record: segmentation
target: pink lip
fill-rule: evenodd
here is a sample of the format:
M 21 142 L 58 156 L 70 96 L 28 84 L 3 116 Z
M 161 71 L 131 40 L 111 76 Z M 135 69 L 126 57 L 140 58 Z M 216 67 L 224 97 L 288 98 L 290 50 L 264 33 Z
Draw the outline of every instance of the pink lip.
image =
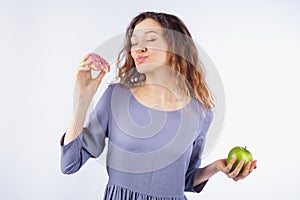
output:
M 145 56 L 138 56 L 136 60 L 139 64 L 140 63 L 144 61 L 147 57 Z

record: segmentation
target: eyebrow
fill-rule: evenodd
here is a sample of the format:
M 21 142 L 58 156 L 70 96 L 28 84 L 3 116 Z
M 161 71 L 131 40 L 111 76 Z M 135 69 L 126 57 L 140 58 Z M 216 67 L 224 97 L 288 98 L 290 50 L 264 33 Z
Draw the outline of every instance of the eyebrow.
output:
M 147 31 L 143 34 L 146 35 L 144 34 L 154 33 L 158 35 L 160 35 L 158 32 L 154 31 L 150 30 L 152 31 Z M 130 37 L 136 37 L 136 34 L 134 34 Z

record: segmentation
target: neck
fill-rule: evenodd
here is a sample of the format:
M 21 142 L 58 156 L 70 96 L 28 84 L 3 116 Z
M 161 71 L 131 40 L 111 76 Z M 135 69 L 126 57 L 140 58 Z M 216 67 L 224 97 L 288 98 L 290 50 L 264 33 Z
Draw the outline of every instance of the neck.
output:
M 174 86 L 174 77 L 173 70 L 168 66 L 163 66 L 163 65 L 159 67 L 152 71 L 148 72 L 145 73 L 146 77 L 146 84 L 149 85 L 155 84 L 156 85 L 160 85 L 164 87 L 165 88 L 173 88 Z
M 172 70 L 170 70 L 170 67 L 160 67 L 159 69 L 148 73 L 146 73 L 146 82 L 143 89 L 146 93 L 156 97 L 156 98 L 161 100 L 163 102 L 169 100 L 173 100 L 178 99 L 177 94 L 178 96 L 178 89 L 176 89 L 175 83 L 172 77 Z
M 190 97 L 186 96 L 179 96 L 175 91 L 170 88 L 165 87 L 164 85 L 154 84 L 146 84 L 144 85 L 136 88 L 132 90 L 133 95 L 134 94 L 135 98 L 139 100 L 141 102 L 149 107 L 155 107 L 156 109 L 170 111 L 179 109 L 184 107 L 191 99 Z
M 150 97 L 154 98 L 163 104 L 164 102 L 171 101 L 178 101 L 178 95 L 174 89 L 164 84 L 158 83 L 152 83 L 148 82 L 141 88 L 140 88 L 143 92 L 146 95 Z

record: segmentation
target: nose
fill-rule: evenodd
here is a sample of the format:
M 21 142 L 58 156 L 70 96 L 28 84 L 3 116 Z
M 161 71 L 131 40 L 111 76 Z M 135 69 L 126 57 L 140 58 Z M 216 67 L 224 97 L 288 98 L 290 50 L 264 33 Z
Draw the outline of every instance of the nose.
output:
M 146 46 L 144 42 L 142 42 L 138 44 L 139 45 L 134 48 L 134 51 L 138 53 L 142 53 L 147 52 L 148 48 Z
M 140 48 L 139 51 L 143 53 L 146 52 L 147 52 L 148 48 L 147 50 L 147 47 L 142 47 L 144 48 Z

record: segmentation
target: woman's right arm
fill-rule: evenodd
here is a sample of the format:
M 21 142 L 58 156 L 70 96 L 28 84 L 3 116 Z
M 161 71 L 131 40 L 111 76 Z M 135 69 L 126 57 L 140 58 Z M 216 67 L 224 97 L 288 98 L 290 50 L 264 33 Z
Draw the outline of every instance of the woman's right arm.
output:
M 81 132 L 83 128 L 84 123 L 88 108 L 95 93 L 105 74 L 102 70 L 94 80 L 91 75 L 91 69 L 88 65 L 91 63 L 85 62 L 89 55 L 86 55 L 81 62 L 77 70 L 75 78 L 76 79 L 75 86 L 73 104 L 73 113 L 63 141 L 63 145 L 67 144 L 76 138 Z
M 61 168 L 62 172 L 66 174 L 70 174 L 78 171 L 81 166 L 87 161 L 91 154 L 87 149 L 87 144 L 82 143 L 82 138 L 79 137 L 80 133 L 85 132 L 86 138 L 95 133 L 93 125 L 98 123 L 97 118 L 94 113 L 90 117 L 90 123 L 88 127 L 84 128 L 84 124 L 88 108 L 98 87 L 102 80 L 106 72 L 100 72 L 98 76 L 93 79 L 91 75 L 91 70 L 88 65 L 91 64 L 86 62 L 88 55 L 84 57 L 79 66 L 75 78 L 76 79 L 75 86 L 73 104 L 73 113 L 67 129 L 64 135 L 61 140 L 62 151 L 61 160 Z M 97 146 L 102 146 L 103 144 L 98 143 Z

